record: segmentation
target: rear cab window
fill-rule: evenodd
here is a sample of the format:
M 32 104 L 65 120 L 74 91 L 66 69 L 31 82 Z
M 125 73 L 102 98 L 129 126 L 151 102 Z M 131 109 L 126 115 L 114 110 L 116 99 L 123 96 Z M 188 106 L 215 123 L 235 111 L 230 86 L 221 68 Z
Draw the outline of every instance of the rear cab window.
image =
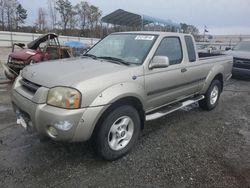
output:
M 196 54 L 195 50 L 194 43 L 191 36 L 185 36 L 184 39 L 185 37 L 185 41 L 187 49 L 188 54 L 189 62 L 195 62 L 196 60 Z

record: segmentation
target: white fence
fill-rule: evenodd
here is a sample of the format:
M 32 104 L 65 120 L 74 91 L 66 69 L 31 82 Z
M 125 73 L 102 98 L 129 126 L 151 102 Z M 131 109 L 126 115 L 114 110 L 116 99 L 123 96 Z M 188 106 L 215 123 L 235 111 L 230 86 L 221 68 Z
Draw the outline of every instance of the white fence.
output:
M 203 46 L 204 48 L 208 48 L 213 47 L 217 49 L 217 50 L 221 50 L 223 51 L 228 47 L 232 48 L 233 47 L 238 43 L 226 42 L 222 42 L 218 43 L 212 42 L 196 42 L 198 48 Z
M 22 43 L 26 44 L 34 40 L 43 34 L 28 33 L 14 32 L 8 32 L 0 31 L 0 47 L 11 47 L 13 43 Z M 66 41 L 79 41 L 92 46 L 94 44 L 100 40 L 97 38 L 85 38 L 81 37 L 63 36 L 59 36 L 59 40 L 61 44 Z

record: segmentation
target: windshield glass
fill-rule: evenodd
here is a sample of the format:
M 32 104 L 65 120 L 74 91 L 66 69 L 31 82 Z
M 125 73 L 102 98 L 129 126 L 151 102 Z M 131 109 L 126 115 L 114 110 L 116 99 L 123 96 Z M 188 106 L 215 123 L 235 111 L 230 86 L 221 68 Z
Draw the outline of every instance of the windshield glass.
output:
M 249 51 L 250 53 L 250 41 L 243 41 L 241 42 L 237 45 L 235 46 L 234 50 L 245 51 Z
M 113 34 L 108 36 L 101 41 L 97 44 L 91 49 L 89 50 L 87 54 L 96 56 L 97 58 L 100 57 L 105 57 L 121 59 L 121 60 L 130 64 L 142 64 L 148 53 L 155 41 L 157 37 L 156 35 L 152 35 L 132 34 Z

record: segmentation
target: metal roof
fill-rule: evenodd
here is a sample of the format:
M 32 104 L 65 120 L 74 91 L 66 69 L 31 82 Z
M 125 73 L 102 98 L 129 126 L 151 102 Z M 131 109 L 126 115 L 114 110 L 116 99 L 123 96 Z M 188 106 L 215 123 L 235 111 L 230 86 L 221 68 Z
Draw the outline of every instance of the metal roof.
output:
M 103 17 L 102 20 L 103 22 L 112 24 L 116 25 L 131 26 L 140 26 L 150 24 L 152 23 L 161 25 L 168 26 L 180 27 L 179 24 L 175 23 L 168 19 L 168 20 L 161 19 L 145 15 L 141 14 L 138 14 L 130 12 L 120 9 L 117 10 Z

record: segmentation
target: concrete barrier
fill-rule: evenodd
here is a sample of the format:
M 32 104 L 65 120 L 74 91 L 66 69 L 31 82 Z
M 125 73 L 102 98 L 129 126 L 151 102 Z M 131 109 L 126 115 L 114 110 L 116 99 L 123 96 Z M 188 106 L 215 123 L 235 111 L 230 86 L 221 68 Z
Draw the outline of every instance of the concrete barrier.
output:
M 30 33 L 14 32 L 10 32 L 0 31 L 0 47 L 11 47 L 13 43 L 22 43 L 26 44 L 34 40 L 43 34 Z M 59 36 L 59 40 L 62 45 L 63 43 L 63 42 L 72 40 L 75 41 L 79 41 L 92 46 L 93 45 L 101 39 L 95 38 L 86 38 L 82 37 L 64 36 Z

